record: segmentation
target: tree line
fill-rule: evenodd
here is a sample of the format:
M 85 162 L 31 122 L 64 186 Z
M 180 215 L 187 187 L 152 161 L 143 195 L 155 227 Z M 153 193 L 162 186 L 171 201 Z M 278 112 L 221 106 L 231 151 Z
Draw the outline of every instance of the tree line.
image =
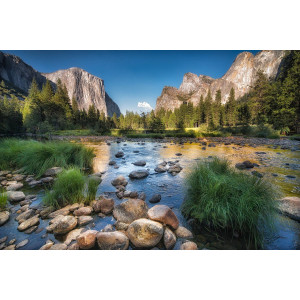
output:
M 118 117 L 115 113 L 111 118 L 91 105 L 87 111 L 79 109 L 75 98 L 70 99 L 66 88 L 59 79 L 55 91 L 49 80 L 40 90 L 34 78 L 25 101 L 20 100 L 13 95 L 8 99 L 6 95 L 0 98 L 0 133 L 13 133 L 26 131 L 33 133 L 44 133 L 56 130 L 73 129 L 92 129 L 100 134 L 104 134 L 115 128 L 126 130 L 137 130 L 144 129 L 158 132 L 168 128 L 180 129 L 204 125 L 209 131 L 224 127 L 247 126 L 254 124 L 270 124 L 277 130 L 287 134 L 290 130 L 295 131 L 300 122 L 300 51 L 290 51 L 284 59 L 276 80 L 270 81 L 263 72 L 259 71 L 255 82 L 249 93 L 238 99 L 235 96 L 235 91 L 232 87 L 226 104 L 221 103 L 222 93 L 219 89 L 214 96 L 210 91 L 205 95 L 201 95 L 199 102 L 195 107 L 190 101 L 183 101 L 181 106 L 173 111 L 162 109 L 156 112 L 141 113 L 127 112 Z M 0 87 L 4 88 L 5 84 L 2 80 Z

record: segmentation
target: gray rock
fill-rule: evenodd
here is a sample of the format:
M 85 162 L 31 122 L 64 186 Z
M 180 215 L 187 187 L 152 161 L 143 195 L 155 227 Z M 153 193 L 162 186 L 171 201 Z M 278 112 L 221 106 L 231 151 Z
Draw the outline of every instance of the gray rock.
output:
M 23 192 L 19 191 L 10 191 L 8 192 L 7 193 L 8 197 L 8 201 L 10 201 L 12 203 L 19 202 L 25 199 L 25 194 Z
M 129 175 L 130 178 L 133 179 L 142 179 L 148 176 L 149 176 L 149 172 L 145 170 L 139 170 L 135 171 L 132 171 Z
M 5 189 L 8 191 L 16 191 L 22 188 L 23 186 L 23 184 L 21 183 L 17 183 L 15 184 L 10 185 Z
M 115 232 L 99 232 L 97 235 L 97 241 L 98 245 L 101 250 L 124 250 L 128 249 L 129 245 L 129 240 L 127 236 L 123 233 L 118 231 L 113 231 Z
M 122 158 L 124 156 L 124 152 L 122 151 L 120 151 L 116 153 L 115 156 L 117 158 Z
M 26 239 L 22 241 L 16 245 L 16 249 L 18 249 L 25 246 L 29 241 L 30 240 Z
M 63 169 L 60 167 L 53 167 L 47 170 L 46 171 L 44 174 L 45 177 L 51 176 L 55 176 L 62 172 Z
M 71 216 L 64 216 L 54 227 L 53 229 L 53 233 L 58 235 L 62 235 L 67 233 L 73 229 L 77 226 L 77 220 L 75 217 Z
M 36 216 L 34 216 L 30 218 L 21 223 L 18 227 L 19 232 L 20 231 L 24 231 L 31 227 L 36 225 L 39 224 L 40 221 L 38 217 Z
M 135 162 L 131 164 L 134 164 L 136 166 L 145 166 L 146 165 L 146 161 L 142 160 L 138 161 Z
M 112 180 L 111 184 L 114 186 L 126 186 L 128 183 L 125 177 L 120 175 L 121 176 L 119 176 L 113 180 Z
M 151 203 L 156 203 L 160 202 L 161 198 L 161 195 L 160 194 L 157 194 L 153 195 L 151 199 L 148 201 Z

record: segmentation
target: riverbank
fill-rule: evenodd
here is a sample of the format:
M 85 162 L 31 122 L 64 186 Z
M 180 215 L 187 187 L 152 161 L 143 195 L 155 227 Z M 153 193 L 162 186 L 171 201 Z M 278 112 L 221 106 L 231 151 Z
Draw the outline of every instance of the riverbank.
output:
M 101 142 L 88 138 L 75 140 L 93 149 L 96 156 L 93 161 L 94 176 L 99 176 L 102 181 L 98 188 L 95 201 L 85 205 L 79 203 L 65 206 L 56 211 L 52 208 L 46 207 L 43 202 L 44 190 L 51 189 L 57 175 L 53 172 L 44 174 L 37 180 L 32 176 L 11 170 L 1 173 L 1 183 L 6 190 L 11 185 L 17 189 L 13 199 L 4 210 L 1 219 L 6 220 L 0 228 L 0 240 L 7 238 L 1 244 L 2 248 L 15 249 L 38 249 L 42 248 L 63 249 L 78 249 L 77 237 L 87 231 L 94 231 L 82 240 L 91 238 L 95 243 L 92 250 L 107 246 L 99 245 L 97 239 L 98 234 L 104 232 L 120 232 L 126 234 L 129 224 L 117 218 L 131 215 L 140 206 L 142 213 L 138 219 L 146 219 L 155 222 L 147 217 L 151 209 L 157 205 L 164 205 L 173 212 L 180 226 L 185 228 L 191 237 L 181 238 L 174 228 L 166 232 L 174 243 L 172 249 L 186 248 L 188 245 L 195 249 L 195 244 L 182 245 L 188 240 L 195 243 L 198 249 L 244 249 L 238 238 L 220 238 L 200 227 L 191 220 L 183 217 L 181 213 L 181 207 L 185 194 L 185 178 L 191 166 L 201 159 L 208 160 L 214 156 L 226 157 L 233 166 L 247 166 L 242 171 L 255 176 L 262 176 L 280 187 L 283 192 L 283 196 L 298 197 L 300 192 L 297 188 L 297 181 L 300 175 L 300 167 L 297 141 L 276 140 L 254 139 L 249 144 L 249 139 L 233 138 L 179 139 L 175 141 L 171 139 L 162 140 L 134 139 L 124 139 L 108 137 L 101 137 Z M 278 215 L 276 222 L 277 234 L 266 239 L 265 249 L 300 249 L 299 233 L 300 229 L 299 223 Z M 161 231 L 161 225 L 157 225 L 158 235 L 162 237 L 159 243 L 146 249 L 166 249 Z M 292 210 L 287 208 L 287 199 L 282 203 L 285 215 L 295 214 L 297 203 Z M 123 238 L 123 246 L 127 249 L 127 239 L 118 233 L 106 235 L 110 239 L 117 236 Z M 58 234 L 52 231 L 55 226 L 71 229 L 65 233 Z M 128 237 L 129 241 L 128 249 L 139 249 Z M 149 226 L 143 220 L 142 223 L 134 226 Z M 28 221 L 21 227 L 24 231 L 17 229 L 24 221 Z M 242 164 L 249 160 L 252 164 Z M 165 228 L 165 223 L 157 221 Z M 63 221 L 61 216 L 66 217 Z

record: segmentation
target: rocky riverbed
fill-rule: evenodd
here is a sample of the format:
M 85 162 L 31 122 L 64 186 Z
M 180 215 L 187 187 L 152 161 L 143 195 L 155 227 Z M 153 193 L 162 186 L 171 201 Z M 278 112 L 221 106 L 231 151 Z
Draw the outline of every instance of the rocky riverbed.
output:
M 283 191 L 283 196 L 290 197 L 281 202 L 281 211 L 285 215 L 278 215 L 276 222 L 276 233 L 266 233 L 266 249 L 300 249 L 300 226 L 296 216 L 299 212 L 299 195 L 300 162 L 299 141 L 227 138 L 164 140 L 129 140 L 113 138 L 106 138 L 100 141 L 90 140 L 82 140 L 87 146 L 95 148 L 94 173 L 102 178 L 102 183 L 98 186 L 97 199 L 87 207 L 79 203 L 56 210 L 50 207 L 44 207 L 42 199 L 45 188 L 50 188 L 55 176 L 60 172 L 59 168 L 50 169 L 42 178 L 36 180 L 33 175 L 25 175 L 18 171 L 8 170 L 0 171 L 1 185 L 9 192 L 9 206 L 0 213 L 0 249 L 153 249 L 243 249 L 237 237 L 229 240 L 223 239 L 197 227 L 192 220 L 187 220 L 181 215 L 180 207 L 185 195 L 184 177 L 189 170 L 199 159 L 209 159 L 213 156 L 227 157 L 236 167 L 255 176 L 268 178 Z

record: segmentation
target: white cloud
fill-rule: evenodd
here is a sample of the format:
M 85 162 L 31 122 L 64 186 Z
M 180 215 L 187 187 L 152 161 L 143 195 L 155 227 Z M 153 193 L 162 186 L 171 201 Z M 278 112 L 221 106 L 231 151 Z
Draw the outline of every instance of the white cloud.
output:
M 149 110 L 149 111 L 153 109 L 149 103 L 145 101 L 143 102 L 138 102 L 138 105 L 136 105 L 140 108 L 144 108 L 145 110 Z

